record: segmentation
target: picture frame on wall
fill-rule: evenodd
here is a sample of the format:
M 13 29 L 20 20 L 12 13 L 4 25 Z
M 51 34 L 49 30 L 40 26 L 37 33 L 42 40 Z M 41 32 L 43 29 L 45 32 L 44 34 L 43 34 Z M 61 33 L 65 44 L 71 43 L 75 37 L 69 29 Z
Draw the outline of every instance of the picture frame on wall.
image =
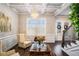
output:
M 7 17 L 4 13 L 0 12 L 0 32 L 10 32 L 11 30 L 11 22 L 8 16 Z

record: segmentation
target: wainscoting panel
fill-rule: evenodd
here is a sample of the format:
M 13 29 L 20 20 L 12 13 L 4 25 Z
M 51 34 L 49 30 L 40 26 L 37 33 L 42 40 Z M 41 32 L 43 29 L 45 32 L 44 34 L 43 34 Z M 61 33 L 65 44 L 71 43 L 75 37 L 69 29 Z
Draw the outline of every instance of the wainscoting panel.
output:
M 14 35 L 10 35 L 2 38 L 0 38 L 0 43 L 1 41 L 0 46 L 1 46 L 0 51 L 3 50 L 1 51 L 6 51 L 10 49 L 17 44 L 17 37 L 15 33 Z

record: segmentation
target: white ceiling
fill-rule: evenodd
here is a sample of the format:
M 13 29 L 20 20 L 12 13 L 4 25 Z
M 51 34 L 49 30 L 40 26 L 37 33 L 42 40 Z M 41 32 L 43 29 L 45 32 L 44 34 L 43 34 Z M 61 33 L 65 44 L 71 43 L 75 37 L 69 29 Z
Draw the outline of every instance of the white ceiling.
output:
M 68 4 L 60 3 L 8 3 L 7 5 L 18 13 L 31 13 L 33 9 L 42 14 L 47 13 L 49 13 L 53 15 L 58 11 L 56 10 L 60 10 L 65 7 L 62 5 L 66 5 Z M 69 10 L 68 5 L 62 12 L 57 15 L 68 15 Z
M 68 16 L 70 9 L 68 6 L 67 8 L 62 11 L 59 15 L 62 16 L 63 15 L 64 16 Z

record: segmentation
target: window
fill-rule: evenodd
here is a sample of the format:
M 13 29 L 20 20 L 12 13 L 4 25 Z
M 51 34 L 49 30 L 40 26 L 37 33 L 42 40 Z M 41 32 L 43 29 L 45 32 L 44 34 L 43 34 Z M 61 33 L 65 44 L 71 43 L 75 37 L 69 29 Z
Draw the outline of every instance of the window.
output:
M 36 19 L 29 18 L 28 20 L 27 18 L 27 28 L 26 26 L 27 30 L 27 35 L 45 35 L 46 33 L 46 20 L 44 18 Z

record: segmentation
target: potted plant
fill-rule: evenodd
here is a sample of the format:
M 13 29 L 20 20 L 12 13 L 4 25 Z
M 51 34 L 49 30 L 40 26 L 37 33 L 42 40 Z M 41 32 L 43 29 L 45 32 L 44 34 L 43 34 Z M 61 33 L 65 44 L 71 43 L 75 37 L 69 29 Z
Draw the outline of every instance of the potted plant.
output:
M 78 40 L 79 38 L 79 3 L 73 3 L 70 5 L 70 9 L 69 18 L 72 24 L 72 25 L 75 29 L 75 30 L 78 34 Z
M 35 36 L 34 41 L 38 42 L 40 48 L 42 47 L 40 47 L 44 40 L 45 40 L 45 36 Z

